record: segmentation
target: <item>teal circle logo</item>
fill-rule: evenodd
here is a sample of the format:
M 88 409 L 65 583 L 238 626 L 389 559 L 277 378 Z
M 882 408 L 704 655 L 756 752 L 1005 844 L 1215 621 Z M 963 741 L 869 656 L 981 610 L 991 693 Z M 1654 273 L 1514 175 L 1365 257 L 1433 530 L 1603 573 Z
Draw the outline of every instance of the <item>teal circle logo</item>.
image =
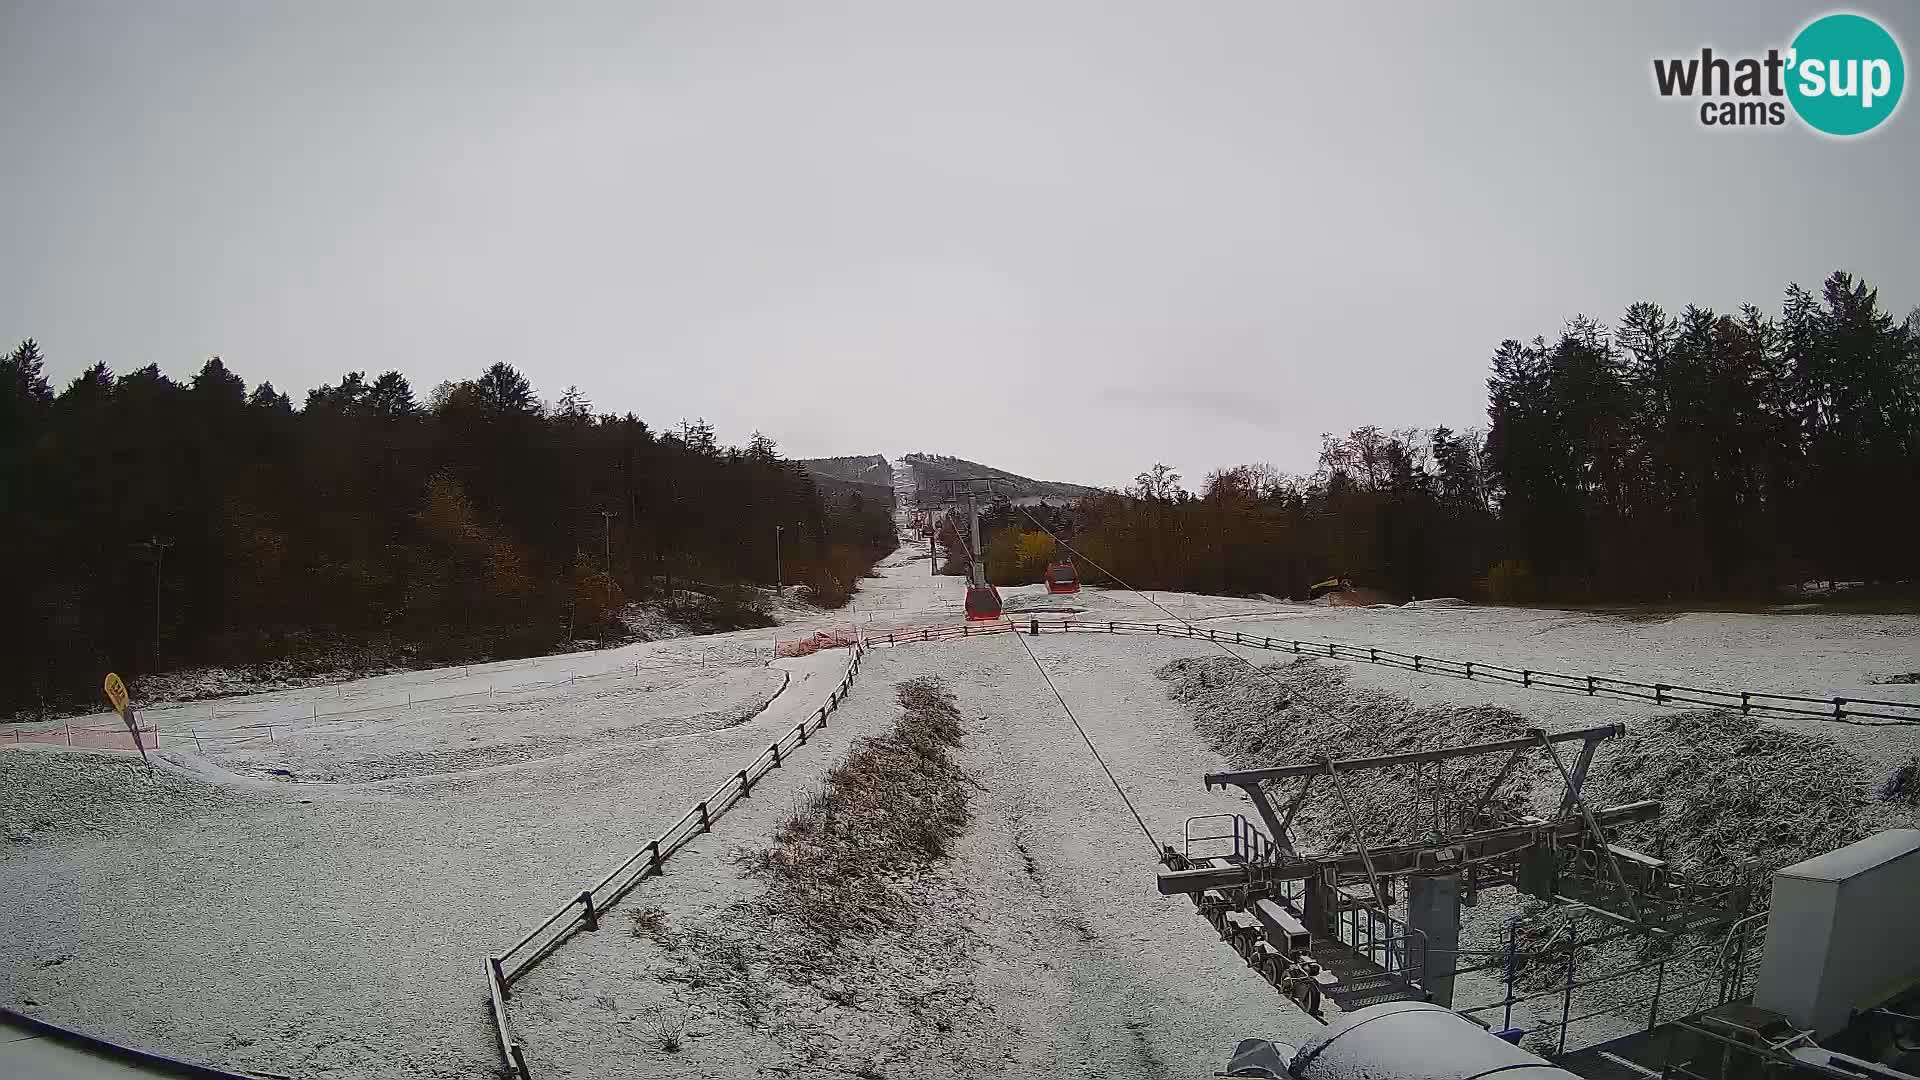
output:
M 1899 45 L 1892 35 L 1874 20 L 1850 12 L 1823 16 L 1804 27 L 1792 42 L 1787 94 L 1796 113 L 1811 127 L 1825 134 L 1844 137 L 1863 134 L 1882 124 L 1897 108 L 1904 86 L 1904 64 Z

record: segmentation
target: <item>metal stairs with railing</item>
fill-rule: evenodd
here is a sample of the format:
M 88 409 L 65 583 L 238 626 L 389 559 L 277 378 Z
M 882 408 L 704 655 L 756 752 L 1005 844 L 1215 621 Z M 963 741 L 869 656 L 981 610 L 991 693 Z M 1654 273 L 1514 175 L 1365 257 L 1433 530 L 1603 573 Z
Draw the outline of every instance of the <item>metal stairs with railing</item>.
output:
M 1332 985 L 1322 985 L 1322 993 L 1345 1012 L 1389 1002 L 1423 1000 L 1424 995 L 1398 974 L 1391 973 L 1343 942 L 1325 938 L 1312 941 L 1311 956 L 1336 980 Z
M 1382 907 L 1346 889 L 1332 921 L 1335 936 L 1310 935 L 1301 917 L 1300 882 L 1287 882 L 1270 898 L 1248 902 L 1244 895 L 1236 901 L 1214 890 L 1193 896 L 1196 906 L 1226 941 L 1271 982 L 1279 986 L 1293 950 L 1303 947 L 1322 970 L 1315 980 L 1322 994 L 1344 1012 L 1388 1002 L 1426 999 L 1419 979 L 1424 949 L 1410 955 L 1408 945 L 1415 937 Z M 1184 865 L 1201 868 L 1272 858 L 1272 842 L 1240 815 L 1222 814 L 1194 818 L 1187 821 Z M 1228 826 L 1226 832 L 1194 834 L 1195 823 L 1218 820 Z

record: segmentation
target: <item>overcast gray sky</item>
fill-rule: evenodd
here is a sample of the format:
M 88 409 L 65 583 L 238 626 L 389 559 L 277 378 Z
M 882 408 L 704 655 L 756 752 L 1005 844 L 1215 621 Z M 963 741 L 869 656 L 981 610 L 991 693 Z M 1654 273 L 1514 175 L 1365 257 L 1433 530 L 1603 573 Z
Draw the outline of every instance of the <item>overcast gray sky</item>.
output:
M 1501 338 L 1550 334 L 1579 311 L 1613 321 L 1628 302 L 1777 305 L 1782 288 L 1846 267 L 1873 281 L 1897 313 L 1920 302 L 1920 118 L 1911 102 L 1870 138 L 1833 142 L 1797 126 L 1717 132 L 1651 90 L 1652 56 L 1784 46 L 1821 5 L 1294 4 L 838 3 L 541 4 L 0 2 L 0 338 L 38 337 L 60 384 L 93 361 L 190 375 L 210 354 L 295 396 L 348 370 L 402 369 L 420 393 L 505 359 L 551 400 L 576 383 L 601 407 L 664 423 L 703 414 L 729 442 L 763 429 L 792 457 L 931 449 L 1054 480 L 1119 484 L 1158 458 L 1199 479 L 1210 467 L 1255 459 L 1307 470 L 1323 430 L 1483 423 L 1486 361 Z M 1872 1 L 1850 8 L 1880 18 L 1915 57 L 1920 8 Z

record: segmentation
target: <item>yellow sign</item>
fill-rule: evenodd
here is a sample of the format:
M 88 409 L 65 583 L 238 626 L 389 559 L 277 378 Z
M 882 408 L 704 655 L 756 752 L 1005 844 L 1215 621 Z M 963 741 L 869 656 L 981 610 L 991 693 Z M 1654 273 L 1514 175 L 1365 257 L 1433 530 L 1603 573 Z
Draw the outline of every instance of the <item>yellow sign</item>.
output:
M 105 676 L 104 685 L 104 691 L 107 698 L 113 706 L 116 712 L 124 718 L 127 714 L 129 705 L 129 698 L 127 690 L 121 678 L 115 673 L 110 672 Z

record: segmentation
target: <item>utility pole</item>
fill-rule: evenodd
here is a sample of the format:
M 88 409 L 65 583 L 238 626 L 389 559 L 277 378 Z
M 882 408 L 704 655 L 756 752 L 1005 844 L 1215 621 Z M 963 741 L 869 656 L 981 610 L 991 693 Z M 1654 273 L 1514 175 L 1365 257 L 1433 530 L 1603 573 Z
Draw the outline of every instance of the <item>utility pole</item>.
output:
M 775 527 L 776 567 L 776 593 L 783 592 L 784 587 L 783 570 L 781 559 L 781 536 L 783 529 L 783 525 L 776 523 Z
M 605 521 L 605 563 L 607 603 L 607 621 L 611 621 L 613 604 L 613 579 L 611 571 L 611 522 L 617 515 L 614 511 L 603 510 L 599 512 Z M 603 624 L 601 637 L 604 644 L 606 630 Z
M 175 544 L 170 540 L 162 540 L 155 534 L 150 540 L 138 542 L 136 546 L 146 547 L 153 553 L 155 572 L 155 640 L 154 667 L 157 672 L 160 666 L 160 657 L 162 622 L 161 602 L 162 598 L 162 573 L 165 550 Z
M 975 496 L 969 491 L 968 500 L 970 523 L 972 566 L 972 578 L 974 586 L 983 587 L 987 584 L 984 569 L 984 555 L 981 549 L 979 526 L 979 512 Z

